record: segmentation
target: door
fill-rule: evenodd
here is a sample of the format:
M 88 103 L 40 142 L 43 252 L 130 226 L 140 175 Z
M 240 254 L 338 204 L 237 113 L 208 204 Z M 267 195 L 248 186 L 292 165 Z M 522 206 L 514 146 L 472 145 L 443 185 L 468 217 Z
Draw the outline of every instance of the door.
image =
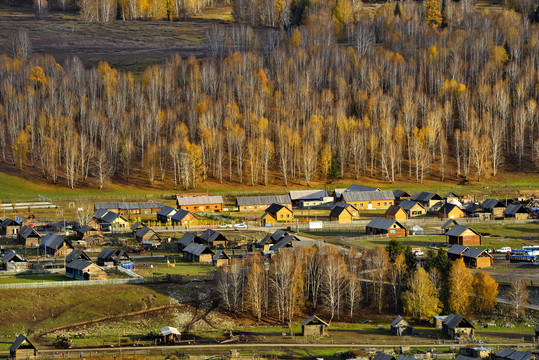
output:
M 370 201 L 368 204 L 368 209 L 372 209 L 372 204 Z

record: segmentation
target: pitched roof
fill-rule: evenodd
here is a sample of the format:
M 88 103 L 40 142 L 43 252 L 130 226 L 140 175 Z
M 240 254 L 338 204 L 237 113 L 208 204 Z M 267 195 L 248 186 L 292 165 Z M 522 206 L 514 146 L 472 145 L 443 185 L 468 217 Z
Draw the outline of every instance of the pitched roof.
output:
M 343 199 L 345 202 L 354 201 L 367 201 L 394 200 L 394 196 L 392 191 L 363 191 L 359 192 L 343 192 Z
M 119 214 L 112 211 L 108 211 L 102 218 L 101 216 L 100 222 L 111 224 L 112 223 L 122 215 L 119 215 Z
M 78 229 L 77 228 L 77 232 L 83 234 L 86 232 L 91 231 L 96 231 L 98 230 L 93 227 L 88 225 L 85 225 Z
M 197 256 L 205 252 L 213 254 L 213 252 L 208 248 L 204 245 L 193 242 L 189 244 L 184 248 L 183 252 L 189 253 L 194 255 Z
M 137 231 L 135 235 L 137 238 L 141 238 L 147 234 L 150 230 L 153 231 L 148 227 L 144 226 Z
M 187 232 L 181 238 L 176 241 L 176 243 L 184 246 L 184 247 L 188 245 L 190 243 L 194 241 L 198 237 L 195 233 Z
M 287 246 L 289 244 L 293 241 L 298 241 L 299 239 L 292 235 L 288 234 L 287 235 L 283 237 L 270 248 L 271 251 L 276 251 L 283 247 Z
M 405 229 L 405 227 L 397 221 L 393 219 L 388 219 L 386 218 L 374 217 L 365 227 L 387 230 L 396 223 L 396 225 L 397 223 L 400 227 Z
M 453 192 L 450 192 L 446 194 L 443 198 L 444 199 L 448 199 L 446 198 L 453 197 L 459 198 L 461 197 Z
M 206 242 L 210 244 L 212 244 L 216 241 L 225 241 L 227 240 L 225 236 L 220 233 L 215 231 L 211 229 L 207 229 L 198 237 L 201 239 Z
M 93 216 L 93 218 L 100 219 L 105 215 L 107 214 L 108 210 L 104 208 L 100 208 L 96 210 Z
M 395 360 L 395 357 L 384 353 L 380 351 L 380 352 L 377 353 L 373 359 L 374 360 Z
M 320 200 L 324 197 L 327 197 L 328 195 L 326 190 L 293 190 L 289 192 L 290 199 L 293 201 L 306 200 Z
M 26 239 L 32 235 L 33 235 L 36 237 L 41 238 L 41 236 L 34 228 L 24 225 L 19 232 L 19 236 L 24 239 Z
M 178 209 L 175 214 L 171 217 L 171 220 L 179 222 L 181 221 L 190 214 L 190 212 L 186 210 L 182 209 Z M 193 215 L 195 218 L 197 217 Z
M 214 256 L 212 260 L 215 261 L 219 260 L 220 259 L 230 259 L 230 257 L 224 252 L 225 251 L 221 249 L 217 251 L 217 252 Z
M 415 201 L 409 200 L 404 200 L 400 202 L 399 202 L 398 206 L 402 208 L 406 211 L 408 212 L 415 206 L 419 206 L 424 209 L 424 207 L 419 203 Z
M 168 206 L 163 206 L 157 213 L 157 215 L 164 216 L 168 216 L 173 213 L 177 210 L 172 207 Z
M 417 360 L 419 359 L 415 358 L 403 355 L 399 355 L 396 360 Z
M 435 193 L 429 192 L 418 192 L 420 193 L 415 193 L 411 196 L 411 200 L 416 201 L 427 202 L 433 200 L 443 200 L 440 196 Z
M 152 209 L 161 208 L 164 204 L 161 202 L 98 202 L 94 204 L 94 209 L 100 209 L 98 208 L 109 209 L 129 210 L 144 209 Z
M 446 221 L 441 227 L 442 230 L 444 230 L 450 226 L 451 224 L 458 225 L 457 221 L 454 219 L 450 219 Z
M 78 270 L 83 270 L 93 265 L 98 266 L 96 265 L 90 261 L 76 259 L 66 264 L 66 268 L 70 268 Z
M 27 337 L 21 334 L 19 334 L 16 339 L 9 348 L 10 352 L 14 352 L 15 351 L 26 341 L 29 345 L 31 348 L 36 349 L 36 347 L 29 341 Z
M 397 325 L 402 321 L 405 319 L 401 318 L 403 317 L 399 315 L 391 322 L 390 326 L 392 327 Z
M 522 205 L 518 204 L 511 204 L 507 206 L 508 207 L 504 210 L 504 214 L 507 215 L 514 215 L 517 213 L 528 213 L 528 211 Z
M 303 326 L 307 325 L 312 322 L 314 322 L 322 324 L 326 326 L 329 326 L 329 324 L 321 319 L 315 315 L 312 315 L 301 323 L 300 325 Z
M 457 205 L 450 203 L 445 203 L 438 211 L 438 213 L 442 213 L 447 214 L 454 210 L 456 208 L 462 211 Z
M 485 249 L 469 248 L 463 255 L 463 257 L 468 258 L 477 258 L 483 254 L 488 254 L 486 255 L 491 256 Z
M 272 204 L 264 211 L 270 214 L 275 214 L 282 209 L 286 207 L 285 206 L 278 204 L 274 203 Z
M 279 204 L 291 204 L 291 199 L 289 195 L 270 195 L 268 196 L 257 196 L 237 197 L 236 202 L 237 206 L 261 205 L 265 205 L 274 203 Z
M 1 259 L 1 263 L 4 264 L 6 264 L 11 261 L 18 262 L 26 262 L 28 261 L 21 256 L 22 255 L 17 254 L 15 250 L 10 250 L 9 252 L 4 255 Z
M 464 318 L 461 315 L 457 314 L 450 314 L 442 321 L 442 325 L 443 324 L 449 328 L 453 329 L 459 326 L 464 319 L 465 324 L 464 325 L 468 327 L 474 328 L 475 327 Z
M 455 360 L 478 360 L 475 358 L 471 357 L 460 354 L 457 354 L 455 358 Z
M 353 192 L 372 191 L 380 191 L 380 189 L 376 187 L 367 186 L 363 185 L 352 184 L 344 191 L 347 192 Z
M 480 235 L 468 226 L 458 225 L 454 225 L 446 234 L 446 235 L 451 236 L 459 236 L 468 229 L 469 229 L 478 235 Z
M 0 227 L 13 226 L 19 226 L 20 224 L 14 220 L 9 218 L 6 218 L 1 224 L 0 222 Z
M 131 231 L 133 231 L 140 227 L 141 226 L 145 226 L 139 221 L 135 222 L 130 228 Z
M 467 213 L 474 213 L 480 210 L 481 210 L 481 208 L 480 204 L 476 203 L 468 203 L 464 209 L 464 211 Z
M 85 260 L 90 261 L 90 259 L 86 253 L 82 250 L 72 250 L 71 253 L 66 256 L 65 261 L 67 263 L 68 263 L 76 259 L 81 259 Z
M 338 217 L 340 216 L 342 212 L 347 211 L 349 212 L 348 208 L 343 206 L 338 205 L 340 206 L 334 206 L 330 213 L 330 217 Z
M 497 199 L 486 199 L 481 205 L 482 208 L 488 211 L 491 211 L 493 208 L 498 207 L 505 207 L 505 205 Z
M 395 198 L 399 198 L 403 196 L 409 197 L 410 195 L 405 191 L 398 189 L 393 192 L 395 197 Z
M 161 327 L 160 332 L 162 336 L 167 336 L 173 334 L 177 335 L 181 335 L 179 331 L 176 328 L 172 327 L 167 327 L 169 326 L 162 328 Z
M 100 260 L 107 261 L 111 259 L 120 253 L 120 250 L 112 248 L 105 248 L 99 253 L 97 258 Z
M 178 206 L 198 205 L 217 204 L 223 204 L 223 200 L 222 196 L 202 196 L 198 197 L 185 197 L 177 198 L 177 202 Z
M 61 247 L 64 242 L 70 247 L 72 248 L 71 243 L 62 236 L 57 234 L 47 233 L 42 239 L 42 241 L 40 247 L 43 249 L 47 249 L 47 248 L 56 250 L 57 249 Z
M 447 254 L 456 255 L 461 255 L 469 249 L 469 247 L 463 245 L 455 244 L 453 245 L 452 245 L 450 249 L 447 250 Z
M 511 360 L 527 360 L 531 358 L 533 354 L 529 351 L 524 352 L 512 349 L 504 348 L 496 353 L 495 356 Z
M 388 215 L 394 215 L 398 213 L 401 209 L 402 208 L 396 205 L 392 205 L 386 210 L 385 214 Z

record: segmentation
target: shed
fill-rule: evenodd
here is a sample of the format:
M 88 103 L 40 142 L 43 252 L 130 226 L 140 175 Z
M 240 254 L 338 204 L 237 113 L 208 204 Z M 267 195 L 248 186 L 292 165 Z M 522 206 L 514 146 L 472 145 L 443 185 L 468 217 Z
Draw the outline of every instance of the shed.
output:
M 391 205 L 386 211 L 384 217 L 388 219 L 392 219 L 400 221 L 404 221 L 408 220 L 408 214 L 404 209 L 397 205 Z
M 73 250 L 74 248 L 69 240 L 66 240 L 63 236 L 51 233 L 47 233 L 43 238 L 39 248 L 48 255 L 55 256 L 65 256 Z
M 169 344 L 173 344 L 179 340 L 180 340 L 181 334 L 176 328 L 166 326 L 168 327 L 161 328 L 160 331 L 160 336 L 161 336 L 164 343 Z
M 493 263 L 493 257 L 488 253 L 486 249 L 469 248 L 463 255 L 464 263 L 469 267 L 476 268 L 480 268 L 491 267 Z
M 458 225 L 458 223 L 457 221 L 453 219 L 449 219 L 442 225 L 440 229 L 446 232 L 450 229 L 455 225 Z
M 302 336 L 327 336 L 328 334 L 327 332 L 329 324 L 322 320 L 318 317 L 316 315 L 312 315 L 301 323 L 302 331 Z
M 129 255 L 123 250 L 112 248 L 104 248 L 98 255 L 97 260 L 97 264 L 100 266 L 112 265 L 115 266 L 121 265 L 121 263 L 131 261 Z
M 446 236 L 448 236 L 448 241 L 450 244 L 469 245 L 481 245 L 481 235 L 469 227 L 461 225 L 454 225 L 448 232 L 447 230 Z
M 392 334 L 399 336 L 402 336 L 413 335 L 413 327 L 403 318 L 400 315 L 391 322 L 390 326 Z
M 448 316 L 442 315 L 438 316 L 434 316 L 433 319 L 433 326 L 437 329 L 441 330 L 442 328 L 442 324 L 443 320 Z
M 162 241 L 161 237 L 152 229 L 145 226 L 136 232 L 135 236 L 135 240 L 138 242 L 146 244 L 151 244 L 151 246 L 159 245 Z
M 25 335 L 19 334 L 16 339 L 9 348 L 10 354 L 9 358 L 18 360 L 19 359 L 34 359 L 38 357 L 38 350 L 30 341 Z
M 412 235 L 424 235 L 424 229 L 418 225 L 414 225 L 411 229 L 410 227 L 409 234 Z
M 456 260 L 463 257 L 464 253 L 468 251 L 469 247 L 462 245 L 457 244 L 453 244 L 447 251 L 448 258 L 451 260 Z
M 42 236 L 36 231 L 34 227 L 31 227 L 24 225 L 20 230 L 17 235 L 17 237 L 18 241 L 23 243 L 25 247 L 37 247 L 41 241 L 42 240 Z
M 372 235 L 385 234 L 389 237 L 399 237 L 406 236 L 406 228 L 400 223 L 396 220 L 376 217 L 366 225 L 366 233 Z
M 217 251 L 212 260 L 213 265 L 219 267 L 228 265 L 230 261 L 230 258 L 222 249 Z
M 10 250 L 9 252 L 4 255 L 1 259 L 0 266 L 0 270 L 7 271 L 25 271 L 28 267 L 28 261 L 14 250 Z
M 443 331 L 449 335 L 451 339 L 456 340 L 461 340 L 468 341 L 474 339 L 474 326 L 467 320 L 459 314 L 449 314 L 442 322 L 442 327 Z

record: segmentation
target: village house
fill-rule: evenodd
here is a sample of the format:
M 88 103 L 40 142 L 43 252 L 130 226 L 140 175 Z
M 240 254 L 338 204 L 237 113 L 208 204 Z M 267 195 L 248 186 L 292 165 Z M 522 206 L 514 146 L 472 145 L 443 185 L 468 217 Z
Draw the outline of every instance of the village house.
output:
M 428 210 L 429 209 L 442 202 L 443 200 L 438 194 L 430 192 L 418 192 L 420 193 L 415 193 L 412 195 L 410 200 L 418 202 L 425 208 Z
M 181 238 L 176 241 L 176 243 L 178 251 L 183 251 L 184 248 L 191 243 L 194 242 L 202 244 L 204 241 L 198 237 L 196 233 L 188 232 L 186 232 Z
M 100 208 L 94 214 L 91 221 L 88 222 L 88 225 L 102 231 L 111 231 L 115 229 L 122 228 L 127 228 L 129 225 L 129 221 L 123 216 L 115 212 Z
M 331 202 L 332 199 L 330 199 L 326 190 L 293 190 L 289 192 L 289 196 L 293 207 L 302 207 L 316 206 L 327 202 Z
M 358 219 L 360 215 L 358 209 L 353 206 L 353 205 L 345 203 L 346 202 L 337 202 L 333 204 L 333 206 L 329 209 L 333 210 L 334 207 L 338 206 L 346 208 L 348 208 L 349 212 L 353 215 L 352 216 Z
M 78 259 L 73 260 L 65 265 L 65 276 L 78 280 L 106 280 L 107 276 L 106 272 L 101 268 L 92 262 Z
M 172 223 L 175 225 L 186 226 L 193 225 L 197 224 L 198 220 L 196 216 L 187 210 L 180 209 L 176 211 L 176 212 L 171 218 Z
M 286 247 L 294 247 L 294 242 L 299 242 L 299 239 L 295 236 L 285 233 L 285 235 L 280 238 L 276 243 L 271 246 L 269 250 L 272 254 L 276 254 L 281 248 Z
M 462 210 L 456 205 L 451 203 L 445 203 L 438 211 L 438 218 L 454 219 L 461 218 L 466 216 L 466 213 Z
M 474 217 L 489 218 L 488 214 L 484 212 L 484 211 L 479 203 L 470 202 L 463 209 L 466 214 L 470 217 Z
M 442 329 L 445 333 L 449 335 L 452 340 L 470 341 L 474 339 L 474 326 L 467 320 L 458 314 L 449 314 L 442 322 Z
M 450 219 L 446 221 L 440 228 L 444 233 L 447 233 L 453 226 L 458 225 L 458 223 L 457 221 L 453 219 Z
M 450 260 L 454 261 L 458 259 L 463 257 L 464 253 L 469 250 L 469 247 L 462 245 L 457 244 L 453 244 L 447 251 L 447 255 Z
M 142 222 L 138 221 L 136 221 L 132 226 L 131 224 L 130 231 L 133 236 L 134 236 L 138 230 L 145 226 Z
M 212 260 L 212 264 L 217 267 L 224 266 L 228 265 L 230 262 L 230 258 L 222 249 L 217 251 Z
M 496 199 L 487 199 L 481 204 L 481 208 L 486 212 L 491 214 L 491 218 L 503 218 L 504 214 L 504 211 L 506 207 L 502 202 Z
M 73 250 L 67 255 L 65 259 L 65 263 L 68 263 L 74 260 L 80 260 L 91 261 L 90 257 L 82 250 Z
M 33 345 L 27 337 L 21 334 L 19 334 L 16 339 L 12 344 L 9 349 L 9 358 L 16 360 L 29 360 L 38 358 L 39 353 L 37 348 Z
M 235 206 L 237 207 L 239 212 L 248 211 L 264 210 L 272 204 L 278 204 L 292 209 L 292 203 L 289 195 L 271 195 L 269 196 L 257 196 L 237 197 Z
M 530 215 L 529 210 L 520 204 L 514 203 L 516 204 L 511 204 L 507 206 L 507 207 L 504 211 L 504 217 L 507 218 L 512 218 L 518 220 L 523 220 L 528 219 Z
M 0 266 L 0 270 L 5 271 L 24 271 L 28 269 L 28 261 L 14 250 L 11 250 L 5 254 L 1 259 Z
M 392 191 L 372 191 L 350 192 L 345 191 L 342 196 L 342 200 L 347 203 L 353 205 L 356 209 L 360 210 L 365 209 L 369 210 L 372 209 L 387 209 L 394 204 L 394 196 Z
M 158 221 L 162 223 L 167 223 L 171 221 L 172 216 L 176 213 L 176 209 L 173 208 L 169 206 L 164 206 L 157 212 L 156 216 Z
M 399 221 L 404 221 L 408 220 L 408 215 L 406 211 L 404 209 L 397 205 L 391 205 L 386 211 L 384 217 L 388 219 L 393 219 Z
M 51 256 L 58 257 L 62 256 L 66 256 L 74 249 L 70 241 L 65 239 L 64 236 L 59 235 L 50 233 L 47 233 L 42 239 L 39 249 L 45 254 Z
M 346 192 L 364 192 L 381 191 L 381 189 L 374 187 L 363 185 L 356 184 L 352 184 L 347 188 L 339 188 L 334 190 L 334 198 L 336 202 L 339 201 L 344 201 L 343 198 L 343 194 Z
M 183 249 L 183 258 L 186 260 L 198 263 L 205 264 L 212 264 L 213 262 L 214 252 L 210 249 L 204 245 L 192 242 Z
M 469 227 L 461 225 L 454 225 L 450 230 L 445 233 L 448 238 L 449 244 L 456 244 L 468 246 L 471 245 L 481 245 L 481 235 Z
M 223 200 L 222 196 L 201 196 L 187 197 L 178 195 L 176 200 L 178 209 L 187 210 L 193 212 L 219 212 L 223 211 Z
M 474 268 L 482 268 L 491 267 L 493 264 L 493 257 L 488 253 L 486 249 L 469 248 L 462 256 L 465 264 L 469 267 Z
M 410 200 L 411 196 L 410 194 L 405 191 L 398 189 L 393 192 L 395 199 L 395 203 L 398 204 L 402 201 L 406 200 Z
M 329 332 L 327 332 L 329 324 L 322 320 L 318 317 L 316 315 L 312 315 L 301 323 L 302 333 L 303 336 L 327 336 Z
M 279 229 L 272 234 L 268 234 L 260 241 L 256 243 L 255 242 L 255 247 L 262 250 L 263 251 L 269 251 L 271 246 L 275 244 L 281 239 L 289 235 L 288 233 L 283 230 Z
M 128 254 L 123 250 L 112 248 L 105 248 L 98 254 L 97 261 L 97 265 L 102 266 L 119 266 L 125 262 L 130 262 L 131 260 Z
M 402 336 L 412 336 L 414 331 L 413 327 L 403 318 L 399 315 L 390 324 L 391 332 L 393 335 Z
M 374 360 L 396 360 L 395 356 L 390 355 L 380 351 L 376 353 L 376 355 L 371 359 Z
M 347 204 L 348 206 L 337 205 L 333 207 L 333 208 L 330 212 L 330 221 L 336 221 L 340 223 L 351 223 L 353 220 L 355 216 L 353 214 L 354 212 L 357 213 L 357 209 L 356 209 L 351 205 Z
M 454 203 L 452 202 L 457 201 L 460 203 L 461 196 L 458 195 L 452 192 L 448 192 L 443 198 L 444 201 L 448 203 Z
M 94 211 L 102 208 L 111 211 L 116 212 L 121 215 L 130 215 L 147 214 L 151 214 L 156 213 L 159 209 L 163 207 L 163 202 L 155 202 L 149 201 L 151 202 L 98 202 L 94 204 Z
M 416 217 L 426 215 L 427 211 L 421 204 L 415 201 L 407 200 L 403 200 L 397 205 L 400 207 L 407 213 L 408 217 Z
M 160 245 L 162 241 L 161 237 L 152 229 L 149 228 L 145 226 L 136 232 L 135 236 L 135 240 L 138 242 L 144 244 L 142 245 L 156 246 Z
M 366 225 L 366 233 L 372 235 L 384 234 L 388 237 L 402 237 L 406 236 L 406 228 L 396 220 L 376 217 Z
M 496 352 L 492 358 L 494 360 L 529 360 L 535 358 L 534 354 L 530 351 L 522 351 L 506 348 L 504 348 Z
M 88 225 L 84 225 L 76 230 L 76 239 L 81 240 L 85 240 L 92 239 L 101 238 L 103 237 L 103 233 L 99 230 L 92 226 Z
M 284 206 L 277 204 L 271 204 L 265 211 L 265 212 L 261 217 L 262 224 L 274 224 L 277 222 L 289 222 L 294 220 L 294 215 L 292 211 L 288 208 Z
M 12 219 L 8 218 L 7 218 L 1 223 L 0 224 L 0 235 L 17 235 L 21 227 L 21 224 Z
M 42 237 L 35 229 L 35 228 L 24 225 L 20 230 L 17 235 L 17 240 L 22 243 L 23 243 L 25 247 L 36 247 L 40 244 Z
M 214 248 L 225 248 L 228 241 L 227 238 L 222 234 L 211 229 L 206 229 L 199 237 L 203 244 L 208 247 L 213 249 Z

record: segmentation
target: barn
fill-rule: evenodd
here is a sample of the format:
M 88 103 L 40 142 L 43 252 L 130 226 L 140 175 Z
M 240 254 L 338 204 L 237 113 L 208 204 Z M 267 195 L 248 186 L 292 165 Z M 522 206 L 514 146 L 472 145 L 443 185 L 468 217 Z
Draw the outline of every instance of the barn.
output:
M 402 237 L 406 236 L 406 228 L 396 220 L 376 217 L 366 225 L 366 233 L 372 235 L 385 234 L 389 237 Z
M 38 358 L 38 350 L 29 340 L 25 335 L 19 334 L 16 339 L 12 344 L 9 349 L 10 353 L 10 358 L 15 360 L 26 359 L 33 359 Z
M 469 227 L 461 225 L 454 225 L 450 230 L 445 233 L 448 238 L 449 244 L 456 244 L 468 246 L 471 245 L 481 245 L 481 235 Z
M 470 341 L 474 339 L 474 326 L 467 320 L 458 314 L 449 314 L 442 322 L 442 329 L 445 333 L 449 335 L 451 339 L 456 340 Z
M 327 330 L 329 325 L 324 321 L 315 315 L 312 316 L 305 320 L 301 323 L 302 331 L 302 336 L 328 336 Z

